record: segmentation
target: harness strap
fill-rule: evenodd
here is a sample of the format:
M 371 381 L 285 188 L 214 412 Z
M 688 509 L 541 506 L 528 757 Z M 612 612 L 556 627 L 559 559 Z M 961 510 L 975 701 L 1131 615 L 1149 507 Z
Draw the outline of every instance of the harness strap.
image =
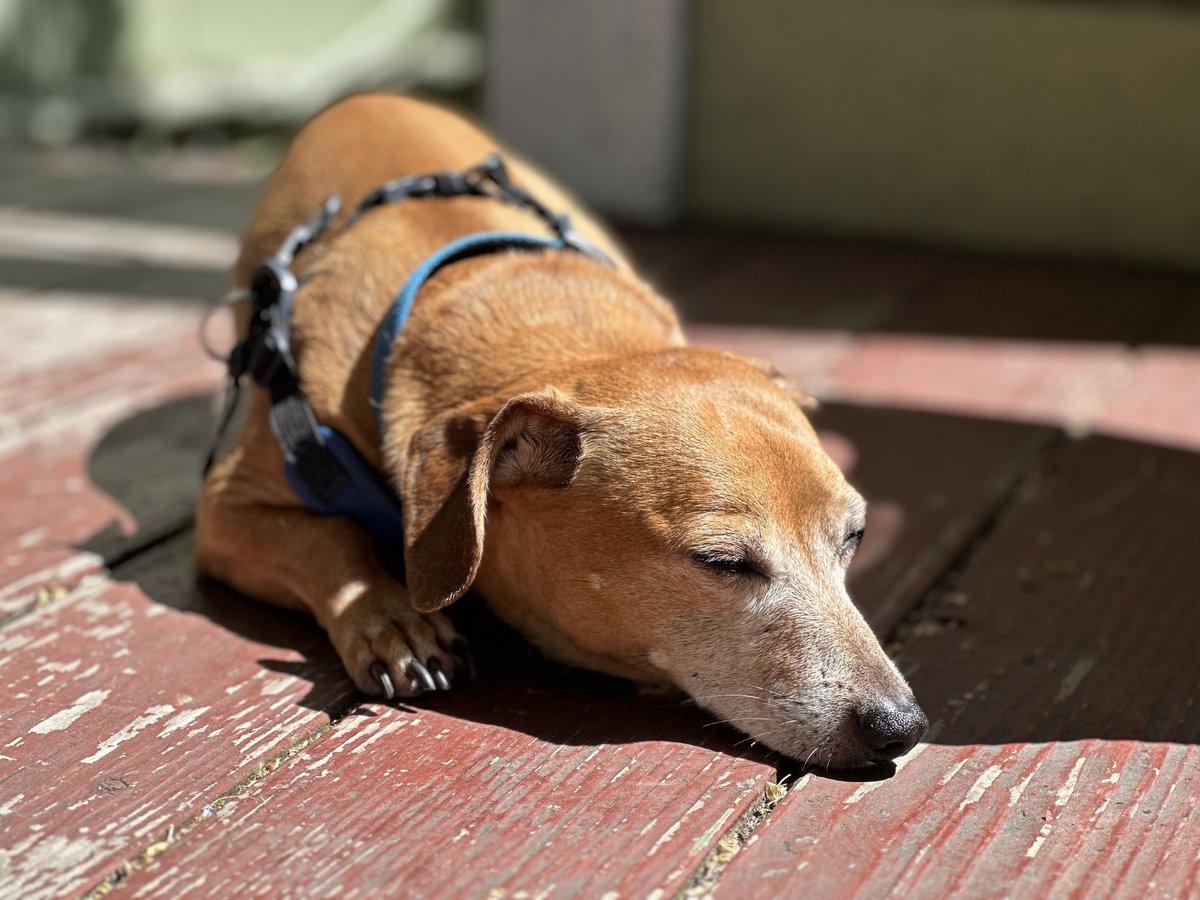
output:
M 233 347 L 226 362 L 228 381 L 217 429 L 207 455 L 203 470 L 206 476 L 214 462 L 225 432 L 231 423 L 238 404 L 243 379 L 248 373 L 256 383 L 270 390 L 272 400 L 272 427 L 281 443 L 285 456 L 307 437 L 315 434 L 315 419 L 311 425 L 292 414 L 281 417 L 275 413 L 275 405 L 291 394 L 298 393 L 303 397 L 290 347 L 289 321 L 293 300 L 299 284 L 290 267 L 297 253 L 314 240 L 326 229 L 341 207 L 340 197 L 332 195 L 311 219 L 295 227 L 287 236 L 273 257 L 264 263 L 252 276 L 249 291 L 251 314 L 247 335 Z M 288 435 L 287 441 L 280 434 Z
M 397 296 L 381 324 L 374 347 L 371 375 L 371 402 L 375 411 L 381 439 L 385 433 L 382 411 L 387 365 L 394 344 L 409 318 L 415 298 L 427 281 L 445 267 L 457 262 L 482 255 L 510 250 L 574 249 L 575 245 L 562 238 L 547 238 L 515 232 L 494 231 L 471 234 L 447 244 L 426 259 L 410 276 Z
M 228 382 L 224 410 L 205 465 L 205 474 L 212 464 L 237 403 L 243 379 L 247 376 L 270 393 L 269 423 L 284 456 L 286 478 L 308 509 L 318 514 L 347 516 L 371 534 L 384 565 L 403 583 L 403 515 L 399 500 L 386 482 L 343 435 L 319 423 L 304 393 L 290 343 L 290 321 L 294 298 L 301 284 L 290 267 L 297 254 L 327 229 L 339 211 L 340 199 L 333 195 L 313 218 L 292 230 L 275 254 L 253 274 L 250 286 L 251 318 L 246 337 L 237 343 L 227 359 Z M 551 238 L 513 232 L 482 232 L 458 239 L 425 259 L 406 281 L 380 326 L 373 355 L 371 397 L 382 437 L 384 426 L 379 418 L 388 359 L 422 286 L 444 266 L 482 254 L 510 250 L 572 249 L 612 264 L 604 254 L 575 235 L 566 215 L 556 215 L 527 192 L 512 183 L 499 156 L 493 156 L 471 170 L 397 179 L 366 195 L 349 218 L 346 228 L 376 206 L 415 198 L 472 196 L 493 198 L 537 214 L 555 235 Z

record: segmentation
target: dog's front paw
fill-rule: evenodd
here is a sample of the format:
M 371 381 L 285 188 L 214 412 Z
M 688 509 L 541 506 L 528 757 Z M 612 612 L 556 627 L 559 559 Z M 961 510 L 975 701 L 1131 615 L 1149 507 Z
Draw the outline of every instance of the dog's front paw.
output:
M 362 691 L 370 695 L 382 695 L 387 699 L 416 696 L 426 691 L 448 690 L 455 680 L 473 675 L 473 665 L 467 644 L 447 617 L 440 613 L 421 614 L 412 609 L 405 598 L 380 598 L 367 594 L 359 597 L 335 619 L 328 629 L 331 639 L 351 677 Z

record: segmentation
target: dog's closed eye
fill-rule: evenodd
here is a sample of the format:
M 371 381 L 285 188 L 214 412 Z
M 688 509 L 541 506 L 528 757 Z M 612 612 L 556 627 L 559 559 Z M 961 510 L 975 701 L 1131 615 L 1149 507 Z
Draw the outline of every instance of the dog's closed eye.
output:
M 848 563 L 860 544 L 864 534 L 864 529 L 859 527 L 848 531 L 844 537 L 843 542 L 839 550 L 839 555 L 844 561 Z
M 706 570 L 725 577 L 766 579 L 768 578 L 761 564 L 748 553 L 734 552 L 701 548 L 690 550 L 691 560 Z

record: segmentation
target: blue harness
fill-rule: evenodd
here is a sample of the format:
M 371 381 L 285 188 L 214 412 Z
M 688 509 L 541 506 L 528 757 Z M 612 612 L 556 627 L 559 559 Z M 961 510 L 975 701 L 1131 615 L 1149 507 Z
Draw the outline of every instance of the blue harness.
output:
M 403 510 L 398 496 L 344 435 L 318 421 L 304 394 L 290 345 L 290 319 L 299 282 L 291 268 L 295 256 L 324 232 L 340 209 L 340 199 L 333 195 L 313 219 L 295 228 L 277 251 L 252 277 L 249 291 L 252 310 L 250 329 L 226 359 L 228 377 L 225 408 L 204 469 L 207 474 L 234 413 L 245 375 L 270 392 L 269 420 L 285 459 L 285 477 L 307 508 L 316 514 L 344 516 L 358 523 L 371 535 L 382 563 L 395 578 L 404 582 Z M 346 229 L 373 207 L 415 198 L 490 197 L 533 212 L 555 233 L 553 237 L 498 231 L 469 234 L 446 245 L 424 260 L 403 284 L 379 328 L 372 357 L 371 399 L 382 440 L 385 426 L 381 415 L 387 365 L 394 343 L 408 320 L 415 298 L 426 282 L 445 266 L 480 255 L 506 251 L 573 250 L 610 263 L 601 252 L 574 234 L 566 215 L 555 215 L 527 192 L 511 183 L 501 158 L 495 155 L 471 170 L 397 179 L 369 193 L 349 218 Z

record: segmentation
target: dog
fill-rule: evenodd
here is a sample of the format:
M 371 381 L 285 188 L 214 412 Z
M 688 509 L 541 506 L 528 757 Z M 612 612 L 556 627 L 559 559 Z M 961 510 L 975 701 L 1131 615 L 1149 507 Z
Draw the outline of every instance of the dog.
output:
M 926 731 L 926 717 L 845 590 L 845 570 L 863 533 L 865 504 L 822 448 L 804 412 L 810 401 L 766 362 L 686 345 L 673 307 L 638 277 L 618 243 L 562 189 L 531 166 L 504 152 L 513 180 L 551 209 L 569 211 L 578 234 L 609 260 L 566 250 L 489 253 L 445 267 L 423 287 L 388 357 L 380 409 L 370 408 L 371 345 L 399 287 L 438 248 L 481 229 L 537 234 L 545 227 L 528 211 L 486 196 L 427 199 L 380 206 L 351 221 L 343 214 L 295 259 L 301 286 L 295 298 L 290 335 L 301 382 L 318 421 L 337 429 L 394 490 L 403 506 L 405 584 L 388 573 L 365 530 L 344 517 L 315 515 L 284 478 L 285 458 L 269 424 L 269 392 L 256 388 L 236 441 L 207 474 L 196 512 L 196 568 L 254 597 L 315 616 L 361 691 L 407 696 L 448 687 L 466 669 L 467 645 L 443 611 L 471 588 L 495 614 L 556 660 L 637 681 L 672 685 L 750 736 L 784 755 L 844 769 L 881 763 L 907 753 Z M 364 93 L 334 103 L 303 126 L 263 191 L 232 273 L 234 288 L 247 288 L 258 266 L 332 194 L 356 199 L 397 176 L 463 169 L 500 150 L 481 129 L 445 109 L 401 96 Z

